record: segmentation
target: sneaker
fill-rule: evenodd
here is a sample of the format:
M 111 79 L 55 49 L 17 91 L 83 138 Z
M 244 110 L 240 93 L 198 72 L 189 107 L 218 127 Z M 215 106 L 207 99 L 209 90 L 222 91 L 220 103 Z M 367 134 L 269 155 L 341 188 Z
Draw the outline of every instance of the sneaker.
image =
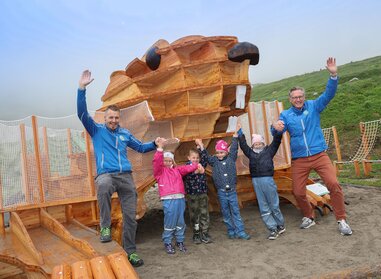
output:
M 128 257 L 128 259 L 132 266 L 137 267 L 142 266 L 144 263 L 144 261 L 138 256 L 136 252 L 131 253 Z
M 109 242 L 112 240 L 111 235 L 111 228 L 109 227 L 103 227 L 105 228 L 101 228 L 100 233 L 100 240 L 102 243 Z
M 211 243 L 212 241 L 212 240 L 210 236 L 207 232 L 203 232 L 201 235 L 201 241 L 206 244 Z
M 283 226 L 277 226 L 277 230 L 279 235 L 282 234 L 286 231 L 286 228 Z
M 235 239 L 236 237 L 235 233 L 234 232 L 232 233 L 228 232 L 228 238 L 231 239 Z
M 302 222 L 300 226 L 300 229 L 307 229 L 314 225 L 315 225 L 315 221 L 312 219 L 307 217 L 303 217 L 302 220 Z
M 167 254 L 175 254 L 175 249 L 171 243 L 164 243 L 165 251 L 166 249 Z
M 184 242 L 177 242 L 176 244 L 180 251 L 182 252 L 186 252 L 187 250 L 184 244 Z
M 342 236 L 343 235 L 352 235 L 352 231 L 350 227 L 343 218 L 342 220 L 338 221 L 339 229 L 339 230 Z
M 278 232 L 274 230 L 275 231 L 270 231 L 269 236 L 268 234 L 268 239 L 271 240 L 275 240 L 278 236 Z
M 248 240 L 252 237 L 251 236 L 245 232 L 240 233 L 237 237 L 237 238 L 241 239 Z
M 201 238 L 200 237 L 200 233 L 198 232 L 199 233 L 194 233 L 193 236 L 193 243 L 197 244 L 201 244 L 202 242 Z

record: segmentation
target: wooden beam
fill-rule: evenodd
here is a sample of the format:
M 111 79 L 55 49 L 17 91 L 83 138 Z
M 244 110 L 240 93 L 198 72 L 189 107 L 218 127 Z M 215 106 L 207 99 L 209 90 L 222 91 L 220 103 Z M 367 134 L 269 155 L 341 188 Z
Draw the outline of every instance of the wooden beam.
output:
M 106 257 L 97 257 L 90 260 L 90 264 L 92 269 L 93 277 L 96 279 L 102 279 L 104 278 L 115 279 L 115 277 L 111 267 Z
M 86 160 L 87 166 L 88 178 L 91 196 L 95 196 L 95 188 L 93 174 L 93 168 L 91 154 L 91 140 L 90 135 L 86 132 L 88 131 L 84 130 L 86 147 Z M 96 204 L 94 201 L 91 205 L 92 220 L 96 220 L 97 218 L 97 211 Z
M 67 264 L 60 264 L 62 265 L 55 266 L 52 271 L 51 279 L 68 279 L 72 278 L 71 275 L 71 269 L 69 265 Z M 85 278 L 92 278 L 90 277 L 82 277 Z
M 337 161 L 342 161 L 341 150 L 339 141 L 337 131 L 335 126 L 332 126 L 332 130 L 334 139 L 336 152 L 337 156 Z
M 139 277 L 135 270 L 132 266 L 128 260 L 125 252 L 119 252 L 121 253 L 117 253 L 109 255 L 107 257 L 111 265 L 113 271 L 117 278 L 121 278 L 138 279 Z
M 12 212 L 10 216 L 10 225 L 11 231 L 16 237 L 23 245 L 26 249 L 33 257 L 37 262 L 39 265 L 43 265 L 44 261 L 41 253 L 37 250 L 30 237 L 21 219 L 17 213 L 16 212 Z
M 98 254 L 90 244 L 86 241 L 79 239 L 75 237 L 59 222 L 50 215 L 46 210 L 41 208 L 40 210 L 41 226 L 45 228 L 76 249 L 81 252 L 90 257 L 98 256 Z
M 40 155 L 39 144 L 38 127 L 37 120 L 36 116 L 32 115 L 31 117 L 32 123 L 33 132 L 34 144 L 34 148 L 36 163 L 37 178 L 38 182 L 39 192 L 39 199 L 40 203 L 45 201 L 45 196 L 43 188 L 42 173 Z

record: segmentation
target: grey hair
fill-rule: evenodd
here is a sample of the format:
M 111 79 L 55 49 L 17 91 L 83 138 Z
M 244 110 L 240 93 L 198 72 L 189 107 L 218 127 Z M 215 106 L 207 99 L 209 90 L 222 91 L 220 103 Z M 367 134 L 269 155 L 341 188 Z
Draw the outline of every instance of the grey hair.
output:
M 305 89 L 302 87 L 294 86 L 296 87 L 292 87 L 289 91 L 289 97 L 291 97 L 291 93 L 294 91 L 298 90 L 302 91 L 303 95 L 305 95 Z

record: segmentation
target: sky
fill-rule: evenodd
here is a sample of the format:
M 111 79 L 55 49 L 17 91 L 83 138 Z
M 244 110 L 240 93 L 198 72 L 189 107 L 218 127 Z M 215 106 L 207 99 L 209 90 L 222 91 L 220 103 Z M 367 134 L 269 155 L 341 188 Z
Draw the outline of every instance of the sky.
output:
M 170 43 L 182 37 L 190 35 L 217 36 L 221 35 L 236 36 L 240 42 L 246 41 L 254 44 L 259 48 L 260 60 L 258 65 L 249 67 L 250 83 L 266 83 L 324 68 L 328 56 L 336 57 L 338 65 L 381 55 L 381 1 L 375 0 L 274 0 L 270 1 L 246 0 L 144 1 L 108 0 L 64 0 L 0 0 L 0 120 L 16 120 L 32 115 L 50 117 L 59 117 L 76 113 L 76 91 L 80 75 L 84 69 L 90 69 L 95 80 L 87 89 L 88 110 L 97 110 L 101 105 L 101 99 L 109 82 L 109 76 L 113 71 L 125 69 L 126 65 L 136 57 L 141 58 L 149 47 L 161 38 Z

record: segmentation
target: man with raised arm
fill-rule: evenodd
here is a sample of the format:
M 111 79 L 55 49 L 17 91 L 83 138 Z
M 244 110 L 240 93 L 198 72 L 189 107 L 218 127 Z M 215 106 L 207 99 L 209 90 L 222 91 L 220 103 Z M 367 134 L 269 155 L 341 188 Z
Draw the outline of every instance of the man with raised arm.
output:
M 329 190 L 335 216 L 338 223 L 339 230 L 342 235 L 351 235 L 352 231 L 346 220 L 346 216 L 343 191 L 337 179 L 335 170 L 326 152 L 327 147 L 320 124 L 320 114 L 334 97 L 337 89 L 338 79 L 337 73 L 336 58 L 328 57 L 326 68 L 331 75 L 327 83 L 325 92 L 321 96 L 314 100 L 305 100 L 305 90 L 300 87 L 294 87 L 289 90 L 289 100 L 292 104 L 291 108 L 282 112 L 278 121 L 273 125 L 272 130 L 273 134 L 277 131 L 289 131 L 292 157 L 292 176 L 293 192 L 304 217 L 300 226 L 301 230 L 309 228 L 315 224 L 313 210 L 306 196 L 306 183 L 311 170 L 315 170 L 322 179 Z
M 117 192 L 120 202 L 123 219 L 123 233 L 122 240 L 124 250 L 128 253 L 128 258 L 131 264 L 136 267 L 144 264 L 143 260 L 137 255 L 135 240 L 137 226 L 136 217 L 136 212 L 137 196 L 136 189 L 131 172 L 131 165 L 127 155 L 127 146 L 138 152 L 143 153 L 157 149 L 155 142 L 142 143 L 138 140 L 126 129 L 119 127 L 120 112 L 118 107 L 114 105 L 108 107 L 105 112 L 104 117 L 104 124 L 99 124 L 94 121 L 87 111 L 86 98 L 86 86 L 90 84 L 93 80 L 90 71 L 85 70 L 80 77 L 77 99 L 77 114 L 82 123 L 92 138 L 97 168 L 97 175 L 95 179 L 97 190 L 98 205 L 100 212 L 100 242 L 111 242 L 111 197 L 114 192 Z

